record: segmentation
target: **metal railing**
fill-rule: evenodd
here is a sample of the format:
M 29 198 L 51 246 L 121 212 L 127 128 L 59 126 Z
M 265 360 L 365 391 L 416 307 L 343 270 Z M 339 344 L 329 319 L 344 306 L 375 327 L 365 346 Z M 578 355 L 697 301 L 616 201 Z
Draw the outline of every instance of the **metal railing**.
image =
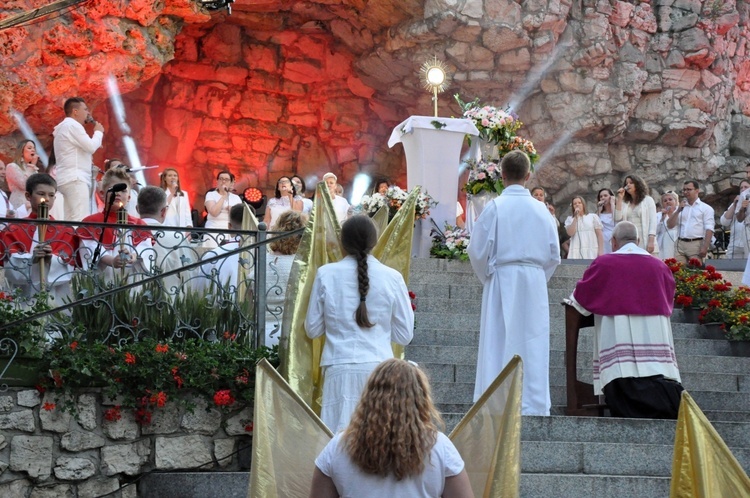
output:
M 181 228 L 176 227 L 4 219 L 0 217 L 0 224 L 8 224 L 0 245 L 4 267 L 0 288 L 4 293 L 0 300 L 0 356 L 10 360 L 0 372 L 0 385 L 6 369 L 22 349 L 24 333 L 50 341 L 60 337 L 89 342 L 123 343 L 149 337 L 167 340 L 199 339 L 211 341 L 221 339 L 227 331 L 253 347 L 265 345 L 267 335 L 277 337 L 280 332 L 287 272 L 280 271 L 278 258 L 268 259 L 267 244 L 286 237 L 299 235 L 303 230 L 279 233 L 267 232 L 263 222 L 256 231 Z M 34 260 L 28 249 L 41 238 L 52 247 L 53 253 L 43 265 Z M 102 229 L 104 234 L 97 263 L 91 264 Z

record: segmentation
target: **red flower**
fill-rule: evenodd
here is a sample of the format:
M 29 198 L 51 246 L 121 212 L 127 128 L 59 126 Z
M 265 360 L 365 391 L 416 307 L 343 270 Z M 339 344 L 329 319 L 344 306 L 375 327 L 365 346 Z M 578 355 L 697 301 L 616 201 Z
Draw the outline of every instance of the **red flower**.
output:
M 688 262 L 688 265 L 694 267 L 701 267 L 702 265 L 701 261 L 699 259 L 695 258 L 690 258 Z
M 136 422 L 141 425 L 147 425 L 151 423 L 151 419 L 152 415 L 149 411 L 144 408 L 136 409 L 135 416 Z
M 105 420 L 112 422 L 120 420 L 122 418 L 120 405 L 117 405 L 113 408 L 108 409 L 104 412 L 104 416 Z
M 413 302 L 411 305 L 413 311 L 416 311 L 417 308 L 415 304 Z
M 55 409 L 56 407 L 55 403 L 45 402 L 43 406 L 43 409 L 46 411 L 51 411 Z
M 0 292 L 0 299 L 5 300 L 11 302 L 13 301 L 13 299 L 12 295 L 4 292 Z
M 136 356 L 129 352 L 126 352 L 125 355 L 125 363 L 130 364 L 132 364 L 131 365 L 136 363 Z
M 716 268 L 712 265 L 706 265 L 705 268 L 706 271 L 710 273 L 714 273 L 716 270 Z
M 248 384 L 249 380 L 249 373 L 247 369 L 243 369 L 243 373 L 235 377 L 235 382 L 239 384 Z
M 246 424 L 244 428 L 245 432 L 253 433 L 254 426 L 253 422 L 248 423 L 250 424 Z
M 719 283 L 714 285 L 713 290 L 719 292 L 724 292 L 728 291 L 731 285 L 732 284 L 726 283 Z
M 414 292 L 410 291 L 408 291 L 409 297 L 411 299 L 416 299 L 416 294 Z
M 672 273 L 676 273 L 680 271 L 680 267 L 674 266 L 670 266 L 669 269 L 670 269 Z
M 160 392 L 151 396 L 149 400 L 151 404 L 154 404 L 159 407 L 164 407 L 166 403 L 167 399 L 167 394 L 162 391 L 160 391 Z
M 70 345 L 70 349 L 74 351 L 76 350 L 78 346 L 78 342 L 77 341 L 73 341 Z
M 235 398 L 231 394 L 230 390 L 226 389 L 224 390 L 220 390 L 215 393 L 213 398 L 214 402 L 217 406 L 229 406 L 235 402 Z
M 676 300 L 676 304 L 686 307 L 692 305 L 693 299 L 691 296 L 687 296 L 687 295 L 682 294 L 677 296 Z
M 35 389 L 40 393 L 38 394 L 43 394 L 46 390 L 46 388 L 41 384 L 37 384 L 35 387 Z
M 225 331 L 223 335 L 223 337 L 225 340 L 229 340 L 230 338 L 230 333 L 229 331 Z
M 169 349 L 169 346 L 166 344 L 157 344 L 155 347 L 155 351 L 158 353 L 167 353 Z
M 744 324 L 748 322 L 748 316 L 746 315 L 741 315 L 739 318 L 740 323 Z
M 719 300 L 715 299 L 711 299 L 707 304 L 708 307 L 711 308 L 717 308 L 721 306 L 721 302 Z
M 679 265 L 678 261 L 674 258 L 671 258 L 664 260 L 664 263 L 669 266 L 678 265 Z
M 708 284 L 702 284 L 698 286 L 698 289 L 702 291 L 708 291 L 710 288 Z

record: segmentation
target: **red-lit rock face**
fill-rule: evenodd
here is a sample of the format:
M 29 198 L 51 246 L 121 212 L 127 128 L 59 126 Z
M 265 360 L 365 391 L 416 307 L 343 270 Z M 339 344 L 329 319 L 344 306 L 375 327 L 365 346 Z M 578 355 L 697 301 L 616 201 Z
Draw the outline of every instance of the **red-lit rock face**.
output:
M 449 96 L 459 91 L 467 101 L 477 96 L 494 105 L 512 102 L 525 125 L 520 134 L 533 140 L 543 157 L 549 158 L 533 181 L 547 187 L 561 206 L 574 194 L 590 195 L 601 187 L 617 185 L 625 172 L 641 173 L 653 188 L 676 187 L 687 176 L 718 181 L 740 168 L 739 160 L 726 156 L 750 154 L 750 138 L 743 114 L 750 115 L 750 58 L 747 47 L 749 14 L 746 2 L 693 1 L 664 5 L 651 2 L 583 2 L 558 1 L 470 0 L 460 3 L 445 0 L 237 1 L 232 16 L 199 13 L 190 0 L 120 0 L 79 8 L 57 20 L 0 32 L 0 91 L 0 136 L 16 129 L 6 113 L 11 106 L 22 111 L 45 142 L 62 115 L 60 108 L 65 97 L 80 94 L 88 99 L 97 119 L 108 122 L 104 155 L 121 155 L 120 137 L 105 105 L 104 78 L 109 71 L 117 75 L 143 163 L 177 166 L 189 191 L 200 194 L 212 185 L 216 170 L 227 165 L 238 177 L 238 188 L 256 184 L 270 194 L 277 178 L 284 174 L 320 176 L 331 169 L 345 185 L 360 171 L 383 173 L 405 183 L 401 149 L 389 150 L 385 143 L 393 126 L 411 114 L 430 114 L 431 101 L 418 78 L 419 65 L 434 54 L 446 61 L 453 74 L 453 85 L 440 99 L 441 116 L 460 114 Z M 7 9 L 24 9 L 45 3 L 39 0 L 14 0 Z M 0 157 L 6 158 L 16 134 L 0 140 Z

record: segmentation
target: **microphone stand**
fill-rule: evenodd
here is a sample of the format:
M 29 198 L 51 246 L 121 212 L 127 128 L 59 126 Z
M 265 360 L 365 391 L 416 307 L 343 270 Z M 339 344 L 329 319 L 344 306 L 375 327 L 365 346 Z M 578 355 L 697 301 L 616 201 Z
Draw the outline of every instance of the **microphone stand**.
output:
M 101 230 L 98 238 L 97 245 L 94 252 L 91 262 L 90 266 L 93 268 L 96 264 L 100 256 L 101 250 L 103 244 L 103 240 L 105 228 L 101 226 Z M 107 194 L 109 196 L 105 206 L 103 222 L 106 223 L 110 212 L 113 205 L 117 194 L 113 191 L 108 191 Z

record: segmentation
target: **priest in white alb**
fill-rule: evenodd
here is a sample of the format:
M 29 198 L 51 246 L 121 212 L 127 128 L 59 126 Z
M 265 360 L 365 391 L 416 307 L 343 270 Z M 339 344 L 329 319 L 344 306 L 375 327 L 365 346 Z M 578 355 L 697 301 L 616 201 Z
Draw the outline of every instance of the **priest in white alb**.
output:
M 561 261 L 557 228 L 545 205 L 535 200 L 524 186 L 530 175 L 530 161 L 522 151 L 512 151 L 504 157 L 501 163 L 501 174 L 505 187 L 501 195 L 486 207 L 474 224 L 468 251 L 473 269 L 484 286 L 481 311 L 481 322 L 474 401 L 478 400 L 507 363 L 517 354 L 522 358 L 524 366 L 522 402 L 522 415 L 549 415 L 551 406 L 549 386 L 549 311 L 547 282 Z

